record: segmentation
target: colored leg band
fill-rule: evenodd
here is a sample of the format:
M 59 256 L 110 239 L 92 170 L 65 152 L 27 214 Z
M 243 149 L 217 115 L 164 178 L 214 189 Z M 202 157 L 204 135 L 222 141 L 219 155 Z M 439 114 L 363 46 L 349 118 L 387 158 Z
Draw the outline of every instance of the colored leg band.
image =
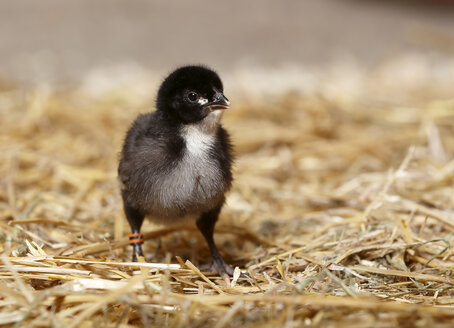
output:
M 144 242 L 143 235 L 142 233 L 134 233 L 129 235 L 129 243 L 132 244 L 140 243 L 141 245 Z

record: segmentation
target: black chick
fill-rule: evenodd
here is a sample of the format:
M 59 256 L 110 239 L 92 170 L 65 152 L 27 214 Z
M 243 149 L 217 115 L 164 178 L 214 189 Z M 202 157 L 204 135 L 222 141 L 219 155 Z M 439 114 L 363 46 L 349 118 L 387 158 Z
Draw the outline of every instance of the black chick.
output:
M 223 94 L 223 85 L 219 77 L 214 71 L 202 66 L 184 66 L 176 70 L 165 79 L 158 92 L 155 112 L 139 115 L 127 133 L 123 147 L 118 171 L 125 214 L 131 228 L 130 243 L 133 247 L 133 261 L 137 261 L 137 255 L 143 256 L 142 247 L 143 237 L 140 231 L 145 216 L 161 224 L 180 223 L 184 220 L 189 219 L 194 221 L 208 243 L 212 257 L 211 270 L 219 273 L 224 279 L 233 274 L 232 268 L 225 263 L 214 242 L 213 236 L 214 228 L 225 199 L 225 194 L 232 185 L 232 150 L 228 133 L 220 124 L 224 110 L 229 107 L 229 101 Z

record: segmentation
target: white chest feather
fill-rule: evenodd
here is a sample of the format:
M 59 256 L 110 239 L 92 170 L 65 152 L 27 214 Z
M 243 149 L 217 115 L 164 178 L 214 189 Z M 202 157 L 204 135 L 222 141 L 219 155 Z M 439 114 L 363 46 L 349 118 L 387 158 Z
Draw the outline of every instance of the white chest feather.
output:
M 216 138 L 214 134 L 207 134 L 196 125 L 188 125 L 183 128 L 180 133 L 185 142 L 185 147 L 181 158 L 177 166 L 168 172 L 159 182 L 160 187 L 159 192 L 155 200 L 154 210 L 169 215 L 173 214 L 174 209 L 180 210 L 181 209 L 189 213 L 193 211 L 202 211 L 206 208 L 211 208 L 219 202 L 224 192 L 224 185 L 219 165 L 212 155 L 215 146 Z
M 184 128 L 182 132 L 182 136 L 185 141 L 186 145 L 186 151 L 185 156 L 193 157 L 202 159 L 208 155 L 211 148 L 215 140 L 213 135 L 207 134 L 202 131 L 196 126 L 191 125 Z

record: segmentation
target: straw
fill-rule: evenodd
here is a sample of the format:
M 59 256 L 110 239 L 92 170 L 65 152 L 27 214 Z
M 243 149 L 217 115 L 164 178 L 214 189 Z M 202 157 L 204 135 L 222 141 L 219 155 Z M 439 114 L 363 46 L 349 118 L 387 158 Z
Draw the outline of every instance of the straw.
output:
M 361 82 L 348 89 L 350 84 L 333 80 L 331 74 L 316 80 L 311 92 L 283 91 L 258 97 L 242 92 L 229 94 L 233 106 L 222 118 L 236 148 L 235 182 L 228 195 L 215 231 L 215 240 L 225 260 L 235 269 L 231 284 L 226 286 L 218 275 L 205 271 L 211 259 L 209 249 L 194 223 L 172 226 L 159 226 L 147 220 L 143 225 L 145 262 L 131 262 L 131 251 L 127 236 L 129 228 L 124 217 L 116 174 L 119 152 L 126 131 L 136 115 L 154 106 L 152 95 L 141 98 L 121 89 L 94 96 L 82 88 L 66 89 L 32 87 L 24 91 L 20 85 L 0 86 L 0 324 L 11 327 L 42 326 L 65 327 L 318 327 L 405 326 L 449 327 L 453 323 L 454 213 L 454 103 L 452 89 L 433 84 L 391 84 L 397 65 L 389 72 L 385 65 L 358 78 Z

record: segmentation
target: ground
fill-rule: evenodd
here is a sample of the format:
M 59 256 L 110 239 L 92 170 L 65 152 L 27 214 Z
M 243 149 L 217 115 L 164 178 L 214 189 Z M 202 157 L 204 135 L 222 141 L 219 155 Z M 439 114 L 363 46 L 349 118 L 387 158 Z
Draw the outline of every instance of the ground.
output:
M 453 244 L 454 104 L 449 88 L 452 77 L 433 77 L 418 60 L 410 70 L 422 75 L 395 74 L 396 62 L 366 76 L 354 71 L 346 75 L 356 80 L 337 84 L 332 74 L 328 83 L 318 83 L 309 93 L 297 90 L 248 96 L 242 93 L 228 95 L 233 105 L 225 114 L 224 126 L 231 132 L 236 151 L 235 181 L 217 227 L 215 238 L 226 260 L 238 269 L 229 286 L 215 275 L 203 270 L 210 254 L 196 226 L 161 227 L 146 223 L 144 227 L 146 263 L 131 263 L 127 235 L 129 231 L 123 214 L 116 177 L 118 154 L 125 131 L 136 115 L 153 107 L 152 93 L 134 93 L 134 86 L 91 92 L 87 86 L 64 89 L 45 85 L 28 88 L 5 82 L 0 87 L 0 249 L 2 254 L 0 270 L 0 323 L 6 326 L 103 327 L 163 326 L 174 327 L 298 327 L 303 326 L 316 327 L 450 327 L 453 323 Z M 394 79 L 385 79 L 390 70 Z

